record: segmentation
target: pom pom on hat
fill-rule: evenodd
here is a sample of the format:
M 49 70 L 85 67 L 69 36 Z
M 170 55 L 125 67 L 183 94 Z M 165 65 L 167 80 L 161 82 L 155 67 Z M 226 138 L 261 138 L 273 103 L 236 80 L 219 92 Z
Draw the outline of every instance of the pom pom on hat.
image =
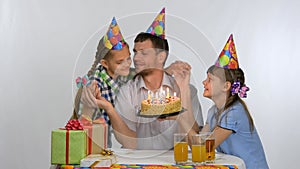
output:
M 215 61 L 215 66 L 226 69 L 238 69 L 239 67 L 239 65 L 236 50 L 233 38 L 233 35 L 231 34 L 223 49 L 220 54 L 216 62 Z
M 160 37 L 161 39 L 165 39 L 165 9 L 164 7 L 161 11 L 156 17 L 150 26 L 147 30 L 146 33 L 149 33 L 156 36 Z

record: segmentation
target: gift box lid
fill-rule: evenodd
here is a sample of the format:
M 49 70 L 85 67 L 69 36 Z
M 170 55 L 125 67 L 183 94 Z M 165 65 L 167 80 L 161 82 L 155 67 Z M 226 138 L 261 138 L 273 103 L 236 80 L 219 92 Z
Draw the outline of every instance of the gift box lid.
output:
M 80 167 L 89 167 L 93 168 L 98 167 L 106 168 L 107 167 L 109 168 L 111 165 L 116 163 L 117 161 L 117 159 L 115 155 L 103 156 L 105 155 L 97 154 L 91 154 L 81 160 L 80 163 Z

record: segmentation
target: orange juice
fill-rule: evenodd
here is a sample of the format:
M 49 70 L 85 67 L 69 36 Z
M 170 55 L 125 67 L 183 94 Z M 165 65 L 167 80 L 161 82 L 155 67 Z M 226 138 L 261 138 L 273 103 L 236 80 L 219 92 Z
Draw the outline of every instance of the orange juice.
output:
M 205 145 L 192 145 L 192 161 L 195 162 L 205 162 L 206 158 L 206 149 Z
M 215 139 L 211 139 L 210 138 L 206 139 L 206 158 L 207 162 L 214 162 L 215 158 Z
M 177 142 L 176 144 L 175 142 L 174 149 L 174 158 L 176 162 L 186 162 L 188 159 L 188 143 L 186 142 Z

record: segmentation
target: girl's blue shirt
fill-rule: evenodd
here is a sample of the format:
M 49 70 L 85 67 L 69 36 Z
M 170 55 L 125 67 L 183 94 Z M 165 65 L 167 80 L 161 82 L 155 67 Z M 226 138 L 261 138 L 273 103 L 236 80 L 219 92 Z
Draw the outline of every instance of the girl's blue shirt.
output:
M 233 155 L 239 157 L 243 159 L 246 165 L 247 169 L 269 169 L 266 159 L 263 147 L 260 139 L 255 127 L 251 133 L 249 121 L 245 110 L 242 104 L 238 101 L 229 108 L 221 113 L 218 124 L 217 124 L 216 119 L 217 108 L 215 105 L 209 109 L 207 119 L 207 123 L 212 131 L 216 125 L 220 126 L 219 127 L 233 131 L 234 132 L 215 149 L 218 151 L 227 154 Z

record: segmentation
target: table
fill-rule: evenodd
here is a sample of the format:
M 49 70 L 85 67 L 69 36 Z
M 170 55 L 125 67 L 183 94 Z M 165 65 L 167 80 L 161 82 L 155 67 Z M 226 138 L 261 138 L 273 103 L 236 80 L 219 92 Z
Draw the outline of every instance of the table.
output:
M 120 164 L 159 164 L 157 165 L 166 164 L 174 164 L 174 158 L 173 151 L 171 150 L 143 150 L 121 149 L 113 149 L 114 153 L 117 157 L 117 163 Z M 240 169 L 247 169 L 243 160 L 237 157 L 230 155 L 220 153 L 216 153 L 216 159 L 214 164 L 218 165 L 235 165 Z M 189 155 L 188 162 L 191 162 L 191 153 L 189 150 Z M 49 169 L 56 169 L 56 165 L 52 165 Z
M 121 149 L 116 149 L 118 150 L 114 150 L 118 160 L 117 164 L 174 164 L 174 157 L 173 152 L 172 150 L 168 151 L 164 150 L 141 150 Z M 235 156 L 220 153 L 216 153 L 216 157 L 215 164 L 226 165 L 235 165 L 240 169 L 247 169 L 243 160 Z M 191 152 L 189 152 L 189 156 L 188 160 L 191 161 Z

